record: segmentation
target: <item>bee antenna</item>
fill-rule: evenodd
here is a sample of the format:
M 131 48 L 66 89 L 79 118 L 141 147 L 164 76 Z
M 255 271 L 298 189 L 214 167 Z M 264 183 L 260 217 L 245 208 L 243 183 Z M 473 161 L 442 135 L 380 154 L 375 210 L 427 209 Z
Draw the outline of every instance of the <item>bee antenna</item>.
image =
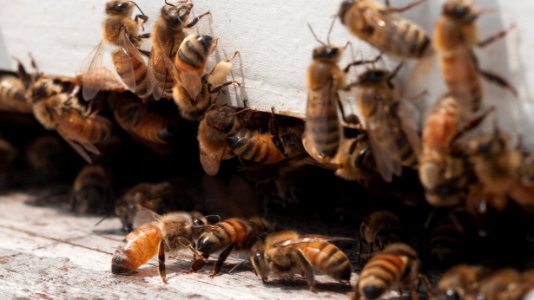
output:
M 333 30 L 334 25 L 337 18 L 338 17 L 334 15 L 332 18 L 332 21 L 329 28 L 327 35 L 327 43 L 330 44 L 331 44 L 330 39 L 331 34 Z
M 143 16 L 147 16 L 146 15 L 135 1 L 128 1 L 131 3 L 135 5 L 141 13 Z
M 403 66 L 403 62 L 401 62 L 393 71 L 388 78 L 388 81 L 390 81 L 395 78 L 399 71 L 402 67 Z M 382 53 L 380 56 L 381 57 Z
M 320 43 L 321 45 L 325 46 L 327 45 L 318 38 L 310 24 L 311 23 L 307 23 L 308 26 L 312 34 L 316 41 Z
M 173 7 L 176 7 L 174 4 L 170 3 L 166 0 L 165 0 L 165 4 Z
M 112 214 L 108 214 L 106 215 L 96 223 L 95 224 L 94 226 L 96 227 L 97 226 L 101 223 L 106 219 L 110 217 L 111 215 Z

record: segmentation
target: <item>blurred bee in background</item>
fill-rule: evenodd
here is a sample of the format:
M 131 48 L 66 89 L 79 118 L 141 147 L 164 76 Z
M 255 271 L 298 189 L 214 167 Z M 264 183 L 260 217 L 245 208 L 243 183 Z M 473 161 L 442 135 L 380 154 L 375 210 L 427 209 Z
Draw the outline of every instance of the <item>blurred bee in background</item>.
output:
M 364 295 L 366 299 L 378 299 L 386 292 L 396 287 L 409 289 L 411 299 L 419 299 L 416 289 L 421 281 L 428 293 L 430 290 L 430 283 L 427 277 L 421 274 L 421 262 L 415 250 L 406 244 L 400 243 L 395 243 L 385 247 L 383 251 L 375 254 L 365 265 L 361 273 L 355 288 L 354 299 L 360 299 L 361 295 Z
M 472 165 L 478 181 L 470 186 L 470 192 L 466 200 L 466 205 L 469 210 L 479 213 L 486 213 L 488 206 L 499 212 L 503 211 L 506 207 L 508 202 L 508 196 L 514 197 L 515 193 L 514 190 L 521 187 L 518 186 L 518 172 L 522 159 L 521 153 L 515 149 L 508 149 L 508 137 L 495 127 L 493 134 L 483 135 L 469 141 L 467 147 L 467 152 L 469 156 L 469 160 Z
M 404 233 L 404 229 L 399 217 L 390 211 L 383 210 L 381 211 L 376 211 L 365 217 L 360 226 L 360 237 L 364 240 L 368 247 L 368 252 L 371 253 L 383 250 L 386 245 L 401 242 L 403 239 Z M 363 243 L 360 241 L 359 253 L 361 253 Z
M 131 135 L 145 143 L 162 145 L 167 144 L 174 138 L 177 125 L 175 121 L 150 110 L 147 103 L 143 103 L 137 96 L 130 94 L 112 94 L 109 100 L 111 104 L 115 119 L 120 126 Z
M 450 269 L 442 275 L 431 298 L 436 300 L 441 299 L 445 300 L 450 299 L 467 299 L 470 297 L 474 297 L 479 286 L 480 280 L 487 274 L 487 270 L 481 266 L 473 266 L 461 264 Z
M 0 110 L 3 110 L 11 112 L 30 113 L 30 115 L 33 111 L 31 102 L 27 97 L 27 92 L 31 83 L 36 81 L 39 74 L 32 58 L 32 65 L 36 72 L 32 74 L 27 73 L 22 63 L 17 58 L 17 76 L 9 75 L 4 75 L 0 76 Z
M 360 39 L 368 43 L 383 53 L 401 58 L 419 58 L 432 53 L 430 39 L 423 29 L 411 21 L 397 17 L 394 13 L 408 10 L 424 2 L 426 0 L 418 0 L 401 7 L 390 7 L 387 0 L 385 8 L 374 1 L 370 0 L 346 0 L 342 2 L 338 13 L 341 23 L 345 25 L 350 32 Z
M 202 117 L 207 109 L 212 103 L 212 94 L 218 94 L 221 89 L 229 85 L 234 84 L 240 85 L 237 81 L 225 81 L 232 68 L 232 60 L 239 55 L 238 50 L 215 65 L 212 70 L 206 73 L 204 71 L 209 55 L 215 51 L 218 40 L 206 35 L 189 35 L 181 44 L 176 56 L 175 63 L 177 74 L 177 81 L 173 89 L 173 97 L 179 108 L 180 115 L 186 119 L 194 121 L 199 121 Z
M 284 126 L 280 127 L 276 121 L 274 109 L 273 106 L 269 125 L 269 133 L 261 133 L 260 131 L 243 128 L 227 138 L 228 143 L 234 154 L 241 159 L 252 161 L 265 164 L 271 164 L 280 162 L 297 156 L 305 153 L 301 140 L 302 136 L 302 127 L 294 126 Z
M 243 126 L 243 122 L 238 116 L 239 110 L 226 105 L 213 104 L 208 110 L 199 124 L 198 134 L 197 138 L 199 143 L 200 159 L 201 164 L 207 175 L 216 175 L 219 170 L 221 161 L 232 158 L 234 155 L 227 141 L 227 137 L 237 132 L 237 130 Z
M 403 116 L 407 114 L 407 103 L 400 102 L 392 81 L 402 66 L 400 63 L 392 72 L 380 69 L 370 69 L 359 75 L 357 82 L 350 85 L 361 87 L 357 93 L 357 103 L 363 116 L 373 156 L 378 170 L 385 181 L 389 182 L 393 179 L 393 175 L 400 176 L 403 166 L 415 168 L 420 154 L 421 142 L 416 126 L 408 118 Z M 378 61 L 381 56 L 379 56 L 372 61 Z
M 146 220 L 153 219 L 153 222 L 147 223 L 129 233 L 124 239 L 122 244 L 116 250 L 113 256 L 111 270 L 113 274 L 126 274 L 134 271 L 147 262 L 153 257 L 157 255 L 159 264 L 158 270 L 162 281 L 166 283 L 165 253 L 174 252 L 188 247 L 194 251 L 193 246 L 193 242 L 201 232 L 200 228 L 207 223 L 206 218 L 201 214 L 197 212 L 190 213 L 179 211 L 166 214 L 162 216 L 140 206 L 135 217 Z
M 116 201 L 114 210 L 116 216 L 120 219 L 124 231 L 129 232 L 133 230 L 137 212 L 139 206 L 152 210 L 152 211 L 161 213 L 165 205 L 165 200 L 171 196 L 171 185 L 167 182 L 162 182 L 160 183 L 139 183 L 131 188 L 120 198 Z
M 18 150 L 8 141 L 2 138 L 0 138 L 0 174 L 6 174 L 7 171 L 16 158 L 18 154 Z
M 64 175 L 65 170 L 69 169 L 71 162 L 67 159 L 69 155 L 68 149 L 60 139 L 51 135 L 45 135 L 37 138 L 28 148 L 26 155 L 28 161 L 32 169 L 46 179 L 57 178 Z
M 153 97 L 157 100 L 161 98 L 172 98 L 172 89 L 175 84 L 175 75 L 173 61 L 180 46 L 187 36 L 187 34 L 184 29 L 193 27 L 201 18 L 210 14 L 210 12 L 206 12 L 196 17 L 188 23 L 189 16 L 194 5 L 188 0 L 184 2 L 179 0 L 176 5 L 165 1 L 165 5 L 161 7 L 160 17 L 157 19 L 151 32 L 152 47 L 149 64 L 149 68 L 153 74 L 155 81 L 153 89 Z
M 97 114 L 97 112 L 91 112 L 90 108 L 79 103 L 78 96 L 79 87 L 76 82 L 73 82 L 74 86 L 70 92 L 63 87 L 61 83 L 54 79 L 41 76 L 36 82 L 32 84 L 29 93 L 33 106 L 33 113 L 36 119 L 47 129 L 55 129 L 78 153 L 78 154 L 88 162 L 92 162 L 88 152 L 98 155 L 101 153 L 94 144 L 104 141 L 111 135 L 111 123 L 105 118 Z
M 232 250 L 249 250 L 255 243 L 259 239 L 264 238 L 265 235 L 273 231 L 273 227 L 270 223 L 263 219 L 258 217 L 253 217 L 247 220 L 238 218 L 229 218 L 212 225 L 208 225 L 204 226 L 204 230 L 197 240 L 195 257 L 190 272 L 194 272 L 203 267 L 211 254 L 221 251 L 217 261 L 214 265 L 210 274 L 211 277 L 216 276 L 219 272 L 226 259 Z
M 427 201 L 434 206 L 454 206 L 460 204 L 465 197 L 467 184 L 469 179 L 466 162 L 461 150 L 456 145 L 457 140 L 467 131 L 477 126 L 492 110 L 487 111 L 475 116 L 469 116 L 461 106 L 460 100 L 454 95 L 448 94 L 441 98 L 435 105 L 425 123 L 422 142 L 423 150 L 419 167 L 419 177 L 424 188 Z
M 86 165 L 79 173 L 74 181 L 71 204 L 71 210 L 77 213 L 106 213 L 112 210 L 113 204 L 113 193 L 111 185 L 111 179 L 107 171 L 102 166 L 96 165 Z
M 90 55 L 90 60 L 87 70 L 83 70 L 81 78 L 83 99 L 88 100 L 94 98 L 98 91 L 102 90 L 107 81 L 97 80 L 101 76 L 108 76 L 109 72 L 103 64 L 103 55 L 108 44 L 119 48 L 112 51 L 111 55 L 113 63 L 117 72 L 128 89 L 140 97 L 144 99 L 150 96 L 152 92 L 154 81 L 153 75 L 149 70 L 142 56 L 142 50 L 140 50 L 141 40 L 149 37 L 149 34 L 139 34 L 139 26 L 141 26 L 148 20 L 148 16 L 145 15 L 134 1 L 114 0 L 106 3 L 105 9 L 106 15 L 102 25 L 102 35 L 103 39 L 96 47 Z M 142 14 L 131 19 L 135 5 Z
M 502 269 L 491 274 L 480 281 L 478 290 L 475 296 L 475 299 L 523 299 L 523 297 L 528 291 L 522 291 L 517 289 L 519 283 L 522 275 L 514 269 Z M 533 287 L 531 284 L 529 291 Z
M 448 0 L 443 4 L 442 14 L 435 27 L 433 37 L 434 48 L 438 54 L 439 65 L 449 91 L 457 97 L 462 107 L 465 111 L 477 111 L 480 105 L 482 98 L 482 90 L 479 79 L 479 75 L 490 81 L 510 90 L 514 95 L 518 95 L 516 89 L 504 79 L 493 73 L 486 71 L 480 69 L 475 55 L 473 49 L 475 46 L 484 47 L 496 40 L 505 36 L 510 29 L 498 33 L 482 41 L 479 41 L 476 24 L 476 20 L 484 11 L 476 11 L 473 0 Z
M 263 282 L 266 282 L 270 273 L 291 276 L 295 273 L 303 274 L 306 278 L 310 290 L 315 291 L 315 287 L 314 270 L 319 271 L 337 280 L 348 283 L 352 273 L 350 261 L 344 252 L 330 242 L 340 240 L 353 240 L 348 238 L 313 235 L 301 235 L 293 231 L 285 231 L 268 235 L 264 241 L 260 241 L 255 244 L 251 251 L 251 255 L 249 259 L 257 276 L 260 276 Z

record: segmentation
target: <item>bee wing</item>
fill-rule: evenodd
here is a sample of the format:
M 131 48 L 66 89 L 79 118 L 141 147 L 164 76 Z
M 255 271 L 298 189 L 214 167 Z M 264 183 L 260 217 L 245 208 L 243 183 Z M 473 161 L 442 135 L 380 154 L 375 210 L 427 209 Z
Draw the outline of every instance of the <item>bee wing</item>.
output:
M 87 65 L 82 72 L 81 76 L 82 88 L 82 95 L 84 100 L 88 101 L 94 98 L 98 92 L 98 91 L 102 90 L 102 86 L 106 81 L 97 79 L 108 76 L 102 73 L 111 73 L 103 64 L 103 57 L 105 45 L 102 40 L 92 51 L 89 56 L 89 61 Z
M 169 54 L 156 49 L 161 49 L 161 47 L 153 47 L 151 51 L 149 62 L 149 70 L 153 75 L 157 73 L 163 73 L 158 76 L 165 79 L 163 81 L 159 81 L 154 78 L 153 91 L 153 96 L 155 100 L 159 100 L 162 96 L 164 92 L 164 88 L 168 82 L 173 82 L 175 77 L 176 78 L 178 77 L 176 68 L 171 59 Z M 155 42 L 161 44 L 161 42 L 156 36 Z
M 199 73 L 197 72 L 184 71 L 180 72 L 179 70 L 178 74 L 178 78 L 179 84 L 181 84 L 187 92 L 188 92 L 192 99 L 196 99 L 202 88 L 202 79 Z
M 273 244 L 273 247 L 286 247 L 305 243 L 314 242 L 321 242 L 344 241 L 353 241 L 356 239 L 344 237 L 329 236 L 317 235 L 303 235 L 296 239 L 287 240 L 276 243 Z
M 393 175 L 400 176 L 402 169 L 402 164 L 400 154 L 395 139 L 395 135 L 392 129 L 383 105 L 381 101 L 377 101 L 375 115 L 372 122 L 370 122 L 367 117 L 366 123 L 366 127 L 373 156 L 379 172 L 386 182 L 391 182 Z
M 222 150 L 215 153 L 206 152 L 201 146 L 200 148 L 200 162 L 204 170 L 208 175 L 213 176 L 217 174 L 219 170 L 220 166 L 222 160 L 225 155 L 226 149 L 222 149 Z
M 141 205 L 136 205 L 136 211 L 133 223 L 133 228 L 138 228 L 143 225 L 149 223 L 156 222 L 160 220 L 162 216 L 151 210 Z
M 422 143 L 418 125 L 416 119 L 418 119 L 419 113 L 411 103 L 405 100 L 400 102 L 397 108 L 397 116 L 399 117 L 402 131 L 404 132 L 408 141 L 418 160 L 420 158 L 422 151 Z

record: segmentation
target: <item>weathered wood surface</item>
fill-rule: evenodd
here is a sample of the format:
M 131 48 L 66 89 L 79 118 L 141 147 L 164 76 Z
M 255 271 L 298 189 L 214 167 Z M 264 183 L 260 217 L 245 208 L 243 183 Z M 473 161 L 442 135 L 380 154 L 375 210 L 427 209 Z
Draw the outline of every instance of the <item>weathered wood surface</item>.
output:
M 146 298 L 175 299 L 188 298 L 211 299 L 285 299 L 290 296 L 296 299 L 347 299 L 352 288 L 346 286 L 342 286 L 325 276 L 317 276 L 319 292 L 315 294 L 307 290 L 306 282 L 298 277 L 291 281 L 278 281 L 265 285 L 254 275 L 248 262 L 241 263 L 231 274 L 227 272 L 244 259 L 231 255 L 223 269 L 223 274 L 213 279 L 208 276 L 211 264 L 197 274 L 187 275 L 180 274 L 189 266 L 190 255 L 186 252 L 180 253 L 176 259 L 168 259 L 167 263 L 169 284 L 162 284 L 157 271 L 157 262 L 153 260 L 141 268 L 136 274 L 129 276 L 119 276 L 111 274 L 110 269 L 112 253 L 121 242 L 122 236 L 119 230 L 119 221 L 113 217 L 94 227 L 100 217 L 76 216 L 60 205 L 44 207 L 28 205 L 33 196 L 21 192 L 0 196 L 0 299 L 28 297 L 32 299 L 80 298 L 133 299 Z M 356 274 L 353 274 L 352 283 L 356 281 Z

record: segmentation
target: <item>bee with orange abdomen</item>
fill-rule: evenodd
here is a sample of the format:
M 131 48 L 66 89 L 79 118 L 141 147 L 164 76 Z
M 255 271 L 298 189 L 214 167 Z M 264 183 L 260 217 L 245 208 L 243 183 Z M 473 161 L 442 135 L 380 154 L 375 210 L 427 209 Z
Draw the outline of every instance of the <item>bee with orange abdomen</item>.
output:
M 431 299 L 444 299 L 442 300 L 451 299 L 468 299 L 468 297 L 473 297 L 478 289 L 481 279 L 486 276 L 487 270 L 481 266 L 457 265 L 442 275 L 439 281 Z
M 401 119 L 401 112 L 405 108 L 404 104 L 400 102 L 392 81 L 403 64 L 399 64 L 397 68 L 391 72 L 386 70 L 376 69 L 371 69 L 358 76 L 358 81 L 354 84 L 360 87 L 357 96 L 357 102 L 361 113 L 362 113 L 372 152 L 378 170 L 385 181 L 390 182 L 394 175 L 400 176 L 402 170 L 402 166 L 413 167 L 417 166 L 421 143 L 420 138 L 416 128 L 409 126 L 410 121 Z
M 120 126 L 134 137 L 146 142 L 157 144 L 168 144 L 174 136 L 173 131 L 177 124 L 172 120 L 166 117 L 160 115 L 150 110 L 147 104 L 143 102 L 138 97 L 131 95 L 117 94 L 111 96 L 110 101 L 112 105 L 113 112 L 115 119 Z
M 468 177 L 468 167 L 462 152 L 457 149 L 456 142 L 464 133 L 478 125 L 491 110 L 476 116 L 471 116 L 462 108 L 460 99 L 454 95 L 448 94 L 441 98 L 436 104 L 425 122 L 422 145 L 423 149 L 418 171 L 421 182 L 424 188 L 427 201 L 434 206 L 454 206 L 460 204 L 465 199 Z
M 314 269 L 328 275 L 339 281 L 348 282 L 350 279 L 352 271 L 350 262 L 346 254 L 331 242 L 337 240 L 352 240 L 345 238 L 311 235 L 302 235 L 293 231 L 285 231 L 268 235 L 265 240 L 257 242 L 252 249 L 251 254 L 249 259 L 257 276 L 260 276 L 263 282 L 266 282 L 271 272 L 277 275 L 286 275 L 291 276 L 296 273 L 305 274 L 308 285 L 311 291 L 315 290 Z
M 156 212 L 160 211 L 164 203 L 164 199 L 170 197 L 171 191 L 171 185 L 167 182 L 163 182 L 161 183 L 141 183 L 134 186 L 127 191 L 115 204 L 115 208 L 114 210 L 116 215 L 121 221 L 123 228 L 127 232 L 133 231 L 134 222 L 139 205 Z
M 522 299 L 528 291 L 517 290 L 517 287 L 521 279 L 521 274 L 517 271 L 513 269 L 503 269 L 490 274 L 480 281 L 477 291 L 475 299 Z M 530 291 L 532 288 L 532 284 L 529 289 Z
M 106 70 L 102 63 L 102 58 L 106 45 L 108 44 L 118 48 L 111 53 L 113 63 L 117 72 L 128 89 L 142 98 L 146 98 L 151 95 L 154 79 L 145 62 L 139 49 L 141 40 L 150 36 L 148 35 L 139 33 L 139 28 L 149 18 L 142 12 L 134 1 L 117 0 L 113 0 L 106 3 L 105 11 L 106 15 L 102 25 L 102 31 L 103 41 L 99 43 L 92 53 L 88 68 L 82 75 L 83 97 L 87 100 L 92 99 L 105 83 L 104 81 L 94 80 L 94 78 L 99 78 L 98 73 L 102 72 Z M 132 19 L 134 6 L 137 6 L 141 13 Z
M 230 147 L 235 155 L 242 159 L 267 164 L 271 164 L 295 157 L 305 152 L 301 142 L 302 132 L 301 127 L 291 126 L 286 126 L 280 127 L 276 124 L 274 112 L 274 107 L 269 124 L 269 133 L 262 133 L 258 131 L 244 128 L 227 138 Z
M 207 109 L 213 102 L 212 95 L 216 94 L 223 88 L 231 84 L 240 84 L 235 81 L 225 81 L 232 68 L 232 60 L 239 55 L 238 51 L 215 65 L 211 71 L 205 73 L 204 69 L 209 56 L 216 48 L 218 40 L 206 35 L 189 35 L 182 43 L 176 55 L 175 63 L 177 72 L 177 81 L 173 89 L 173 97 L 179 109 L 181 116 L 189 120 L 196 121 L 200 120 Z
M 79 172 L 74 182 L 72 199 L 71 204 L 71 210 L 77 213 L 106 213 L 111 210 L 113 203 L 113 194 L 110 177 L 108 173 L 102 166 L 96 165 L 87 165 Z
M 67 93 L 61 84 L 55 82 L 52 78 L 41 77 L 36 82 L 31 85 L 30 96 L 33 106 L 33 112 L 35 117 L 45 128 L 56 130 L 86 161 L 91 162 L 91 159 L 87 151 L 94 154 L 99 155 L 100 151 L 95 147 L 94 143 L 98 143 L 104 141 L 110 137 L 112 125 L 109 120 L 90 111 L 78 102 L 77 91 L 77 86 L 71 93 Z
M 188 213 L 179 211 L 170 213 L 160 216 L 147 209 L 142 208 L 137 213 L 136 218 L 140 218 L 140 214 L 150 214 L 155 221 L 145 224 L 129 233 L 123 240 L 123 244 L 118 247 L 113 256 L 112 261 L 111 270 L 113 274 L 126 274 L 134 271 L 158 254 L 159 267 L 158 269 L 163 282 L 166 282 L 165 253 L 174 252 L 189 247 L 192 249 L 193 240 L 199 235 L 201 226 L 207 223 L 205 217 L 201 214 L 197 212 Z
M 433 37 L 434 47 L 438 55 L 439 63 L 440 68 L 450 93 L 455 94 L 461 102 L 461 107 L 467 111 L 476 111 L 480 106 L 482 95 L 482 89 L 479 78 L 480 75 L 492 82 L 509 89 L 514 95 L 517 94 L 516 90 L 504 79 L 495 74 L 480 69 L 473 51 L 474 46 L 483 47 L 489 44 L 498 38 L 505 35 L 506 31 L 500 32 L 484 41 L 480 41 L 477 32 L 476 21 L 481 13 L 475 9 L 474 0 L 448 0 L 443 4 L 442 14 L 435 27 Z
M 386 1 L 387 6 L 385 8 L 373 0 L 345 0 L 341 4 L 338 14 L 340 20 L 352 34 L 376 48 L 381 52 L 401 58 L 419 58 L 431 53 L 431 46 L 430 39 L 423 29 L 409 20 L 400 18 L 393 13 L 398 12 L 402 12 L 411 8 L 424 2 L 426 0 L 419 0 L 406 5 L 402 7 L 389 7 L 389 1 Z
M 361 224 L 360 229 L 360 235 L 369 247 L 369 253 L 383 250 L 386 245 L 394 243 L 401 242 L 403 235 L 403 227 L 398 216 L 390 211 L 382 210 L 384 211 L 376 211 L 367 216 Z M 360 253 L 362 244 L 360 241 Z
M 11 111 L 25 113 L 33 113 L 31 102 L 27 97 L 27 92 L 32 81 L 36 80 L 37 74 L 28 74 L 21 62 L 17 60 L 18 76 L 8 75 L 0 76 L 0 110 Z
M 180 1 L 176 5 L 165 1 L 165 5 L 161 9 L 160 16 L 155 23 L 151 33 L 152 48 L 149 63 L 149 67 L 153 74 L 155 80 L 153 90 L 153 95 L 156 100 L 162 97 L 167 98 L 172 98 L 172 89 L 175 83 L 175 75 L 173 61 L 180 46 L 187 35 L 184 29 L 193 27 L 200 19 L 210 13 L 206 12 L 196 17 L 188 23 L 189 16 L 194 5 L 188 0 L 184 2 Z
M 377 253 L 365 264 L 355 288 L 355 292 L 354 299 L 360 299 L 361 295 L 368 299 L 377 299 L 386 292 L 396 287 L 409 289 L 411 299 L 418 299 L 418 295 L 416 290 L 419 283 L 422 282 L 427 290 L 430 291 L 430 284 L 427 278 L 421 274 L 421 263 L 415 250 L 407 244 L 399 243 L 395 243 L 385 247 L 383 251 Z
M 201 164 L 205 172 L 209 175 L 215 175 L 219 170 L 221 161 L 232 158 L 234 155 L 227 141 L 227 137 L 235 133 L 238 129 L 242 127 L 242 122 L 238 115 L 238 110 L 226 105 L 219 105 L 215 104 L 210 107 L 199 124 L 197 139 L 199 143 L 200 159 Z
M 217 261 L 214 265 L 210 275 L 212 277 L 216 276 L 219 272 L 225 260 L 232 250 L 249 250 L 259 238 L 261 238 L 273 230 L 272 225 L 264 219 L 257 217 L 253 217 L 248 220 L 237 218 L 229 218 L 212 225 L 208 225 L 204 226 L 203 232 L 199 237 L 197 241 L 196 248 L 197 253 L 191 268 L 192 272 L 199 270 L 204 265 L 211 254 L 221 251 Z
M 474 212 L 485 213 L 488 206 L 494 209 L 498 212 L 503 211 L 506 207 L 509 197 L 521 204 L 533 203 L 534 192 L 523 186 L 520 182 L 520 167 L 523 162 L 523 154 L 517 149 L 509 147 L 508 142 L 508 136 L 496 128 L 494 133 L 480 136 L 469 141 L 466 151 L 470 162 L 473 166 L 474 172 L 478 180 L 470 186 L 470 191 L 466 201 L 467 208 Z

